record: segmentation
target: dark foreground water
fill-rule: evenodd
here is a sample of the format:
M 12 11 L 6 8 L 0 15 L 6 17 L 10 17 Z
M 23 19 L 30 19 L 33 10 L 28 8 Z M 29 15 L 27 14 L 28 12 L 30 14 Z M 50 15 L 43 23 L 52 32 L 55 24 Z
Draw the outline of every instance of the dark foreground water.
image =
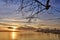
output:
M 21 31 L 19 32 L 0 32 L 0 40 L 60 40 L 60 34 L 56 34 L 46 33 L 37 32 L 29 31 Z

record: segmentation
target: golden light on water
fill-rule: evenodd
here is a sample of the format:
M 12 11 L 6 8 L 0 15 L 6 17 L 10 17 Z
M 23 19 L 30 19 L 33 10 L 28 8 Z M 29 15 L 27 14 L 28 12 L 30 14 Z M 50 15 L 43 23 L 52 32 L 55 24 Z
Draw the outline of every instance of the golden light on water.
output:
M 16 32 L 12 32 L 12 39 L 15 39 L 16 37 Z
M 12 35 L 12 39 L 16 39 L 17 33 L 13 31 L 17 31 L 16 30 L 17 27 L 14 26 L 10 26 L 13 27 L 12 32 L 13 30 Z

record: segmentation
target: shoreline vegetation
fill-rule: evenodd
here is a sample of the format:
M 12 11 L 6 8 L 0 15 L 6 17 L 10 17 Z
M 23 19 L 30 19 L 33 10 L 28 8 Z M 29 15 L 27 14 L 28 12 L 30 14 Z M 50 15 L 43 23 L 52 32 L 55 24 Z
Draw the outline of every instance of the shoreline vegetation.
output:
M 20 27 L 15 29 L 17 30 L 13 30 L 13 28 L 11 27 L 6 27 L 11 30 L 3 30 L 5 29 L 0 30 L 0 32 L 15 32 L 26 31 L 30 31 L 39 32 L 48 33 L 59 34 L 60 34 L 60 30 L 55 28 L 53 29 L 46 28 L 46 29 L 39 28 L 29 27 Z
M 56 29 L 42 29 L 40 28 L 36 30 L 36 32 L 40 32 L 47 33 L 59 34 L 60 34 L 60 30 L 55 28 Z

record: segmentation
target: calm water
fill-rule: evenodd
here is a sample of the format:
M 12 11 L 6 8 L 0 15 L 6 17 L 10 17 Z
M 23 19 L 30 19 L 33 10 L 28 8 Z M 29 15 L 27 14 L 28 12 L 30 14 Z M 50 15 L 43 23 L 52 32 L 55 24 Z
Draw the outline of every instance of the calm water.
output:
M 35 32 L 31 31 L 22 31 L 20 32 L 0 32 L 0 40 L 60 40 L 60 34 L 56 34 L 46 33 Z

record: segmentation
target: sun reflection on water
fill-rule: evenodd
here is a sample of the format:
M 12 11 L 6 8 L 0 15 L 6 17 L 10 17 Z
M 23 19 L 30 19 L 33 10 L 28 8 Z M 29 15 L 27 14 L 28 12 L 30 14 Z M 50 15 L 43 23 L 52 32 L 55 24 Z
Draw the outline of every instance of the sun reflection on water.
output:
M 12 39 L 16 39 L 17 33 L 13 31 L 17 30 L 15 29 L 13 29 L 12 35 Z

